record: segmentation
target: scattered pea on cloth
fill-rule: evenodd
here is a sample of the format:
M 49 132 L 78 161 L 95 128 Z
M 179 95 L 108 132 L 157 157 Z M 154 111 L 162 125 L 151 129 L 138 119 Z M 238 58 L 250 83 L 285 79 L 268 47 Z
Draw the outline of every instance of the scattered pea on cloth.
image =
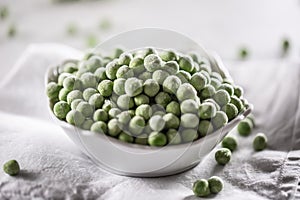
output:
M 216 194 L 223 190 L 224 186 L 223 180 L 219 177 L 215 176 L 213 176 L 208 179 L 209 180 L 204 179 L 201 179 L 194 182 L 193 187 L 193 191 L 196 196 L 201 197 L 206 197 L 210 195 L 211 194 Z
M 267 146 L 267 138 L 265 134 L 263 133 L 258 133 L 255 137 L 253 141 L 253 146 L 254 150 L 259 151 L 260 151 L 266 148 Z
M 7 161 L 3 166 L 3 171 L 8 174 L 8 175 L 13 176 L 17 175 L 20 171 L 20 167 L 18 162 L 15 160 L 9 160 L 11 161 Z

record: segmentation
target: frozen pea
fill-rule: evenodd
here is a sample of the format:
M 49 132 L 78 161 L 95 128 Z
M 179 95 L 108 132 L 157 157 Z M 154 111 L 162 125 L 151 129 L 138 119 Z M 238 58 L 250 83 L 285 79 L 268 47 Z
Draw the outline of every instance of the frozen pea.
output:
M 183 142 L 185 143 L 187 142 L 191 142 L 195 140 L 198 136 L 197 131 L 194 129 L 184 129 L 181 133 L 181 137 Z
M 229 103 L 227 104 L 226 105 L 222 107 L 222 111 L 226 113 L 227 116 L 229 121 L 236 117 L 238 114 L 238 110 L 234 104 Z
M 222 179 L 216 176 L 213 176 L 208 179 L 209 186 L 211 193 L 217 194 L 218 193 L 221 191 L 222 191 L 224 183 L 223 183 Z
M 104 97 L 98 93 L 94 94 L 89 98 L 89 104 L 91 105 L 96 109 L 101 108 L 103 105 L 104 101 Z
M 67 100 L 68 104 L 71 104 L 73 100 L 78 99 L 83 99 L 83 95 L 81 91 L 79 90 L 74 90 L 70 92 L 69 92 L 67 96 Z
M 166 133 L 167 137 L 168 143 L 173 145 L 178 144 L 182 143 L 181 142 L 181 137 L 178 131 L 174 129 L 170 129 L 167 131 L 167 135 Z
M 56 117 L 58 117 L 60 119 L 65 119 L 65 118 L 67 114 L 70 110 L 70 106 L 64 101 L 60 101 L 56 103 L 53 108 L 53 111 Z
M 204 179 L 199 179 L 201 180 L 197 180 L 193 185 L 193 191 L 196 196 L 201 197 L 205 197 L 209 195 L 210 195 L 210 190 L 208 181 Z
M 144 65 L 144 61 L 143 58 L 139 57 L 136 57 L 132 59 L 129 64 L 129 68 L 132 69 L 135 75 L 141 74 L 145 69 Z
M 200 73 L 206 77 L 208 85 L 209 83 L 210 85 L 211 80 L 210 75 L 207 71 L 203 70 L 201 70 Z
M 215 78 L 211 78 L 210 81 L 211 87 L 212 85 L 215 89 L 215 90 L 219 88 L 221 86 L 221 82 L 217 79 Z
M 121 113 L 117 115 L 117 118 L 120 123 L 124 125 L 128 124 L 132 117 L 130 113 L 128 111 L 125 111 L 121 112 Z
M 88 101 L 90 97 L 94 94 L 98 93 L 98 91 L 96 89 L 92 88 L 88 88 L 84 90 L 83 93 L 83 99 L 86 101 Z
M 255 127 L 255 119 L 253 114 L 249 114 L 247 117 L 252 123 L 252 127 Z
M 126 79 L 122 78 L 119 78 L 115 80 L 113 84 L 113 92 L 117 94 L 117 95 L 121 95 L 125 94 L 125 83 Z
M 148 143 L 148 135 L 146 134 L 142 134 L 140 135 L 137 137 L 136 137 L 134 142 L 137 144 L 147 145 Z
M 176 94 L 177 91 L 181 84 L 181 80 L 176 76 L 172 75 L 167 77 L 166 78 L 163 82 L 163 89 L 164 91 L 169 93 L 172 94 Z
M 9 15 L 9 10 L 7 6 L 1 5 L 0 10 L 0 19 L 2 20 L 6 19 Z
M 158 70 L 154 71 L 152 75 L 152 79 L 158 82 L 158 84 L 162 85 L 165 80 L 169 75 L 169 73 L 165 71 L 161 70 Z
M 191 77 L 190 73 L 183 70 L 179 70 L 176 75 L 181 81 L 183 83 L 189 83 L 189 82 L 191 78 Z
M 117 105 L 119 108 L 124 110 L 133 108 L 134 106 L 134 102 L 133 100 L 129 95 L 125 94 L 120 96 L 119 97 L 117 101 Z
M 212 71 L 211 66 L 207 64 L 200 64 L 200 71 L 206 71 L 209 75 Z
M 128 111 L 132 118 L 133 117 L 135 116 L 135 110 L 128 110 Z
M 124 51 L 124 49 L 122 48 L 115 48 L 112 56 L 114 58 L 118 58 Z
M 103 66 L 103 62 L 101 57 L 97 56 L 93 56 L 91 57 L 90 57 L 86 63 L 86 66 L 89 71 L 93 73 L 99 68 Z
M 143 85 L 144 89 L 144 92 L 147 96 L 152 97 L 153 97 L 159 92 L 160 88 L 159 84 L 157 83 L 158 82 L 152 79 L 149 79 L 145 81 Z
M 118 120 L 116 119 L 112 119 L 108 122 L 107 126 L 108 130 L 108 134 L 114 137 L 118 136 L 121 131 L 120 126 L 119 128 Z
M 96 121 L 98 122 L 94 122 L 91 127 L 90 129 L 93 133 L 94 132 L 105 134 L 107 133 L 107 127 L 106 123 L 105 123 L 102 121 Z
M 158 104 L 164 106 L 162 107 L 166 107 L 168 104 L 169 103 L 170 103 L 172 99 L 168 93 L 163 92 L 159 92 L 155 97 L 155 102 Z
M 134 141 L 134 138 L 130 135 L 124 132 L 121 132 L 119 136 L 118 137 L 119 140 L 124 142 L 131 143 Z
M 164 146 L 167 142 L 167 138 L 163 133 L 159 132 L 155 132 L 157 131 L 153 132 L 149 135 L 148 140 L 149 145 L 152 146 Z
M 155 115 L 158 115 L 162 117 L 166 114 L 164 111 L 157 111 L 153 113 L 153 117 Z
M 198 113 L 199 106 L 196 101 L 191 99 L 186 99 L 188 100 L 184 100 L 180 105 L 181 114 L 182 113 Z
M 144 58 L 149 55 L 153 54 L 157 54 L 156 50 L 154 48 L 150 47 L 148 48 L 146 48 L 142 50 L 138 51 L 136 55 L 140 57 Z
M 98 89 L 99 92 L 102 96 L 107 97 L 111 96 L 111 95 L 113 91 L 113 82 L 110 80 L 104 80 L 100 82 L 97 89 Z
M 78 69 L 76 64 L 71 62 L 67 63 L 63 66 L 63 71 L 69 73 L 76 73 Z
M 149 54 L 151 55 L 146 56 L 144 60 L 144 65 L 147 70 L 147 71 L 151 72 L 155 72 L 153 71 L 160 69 L 162 66 L 162 61 L 160 57 L 158 55 L 154 54 Z
M 200 96 L 201 100 L 203 100 L 213 97 L 215 93 L 215 89 L 214 87 L 210 85 L 206 85 L 200 92 Z
M 198 126 L 199 122 L 199 117 L 198 119 L 197 115 L 189 113 L 187 113 L 182 115 L 181 116 L 181 126 L 185 128 L 194 128 Z
M 120 68 L 120 64 L 119 66 L 116 60 L 114 60 L 110 62 L 106 65 L 106 77 L 110 79 L 111 80 L 117 79 L 116 78 L 116 74 L 119 68 Z
M 133 70 L 128 67 L 127 65 L 125 65 L 121 66 L 117 71 L 116 74 L 116 78 L 124 78 L 126 79 L 134 76 L 134 74 Z
M 147 71 L 143 72 L 137 77 L 140 79 L 144 81 L 145 81 L 152 78 L 152 73 Z
M 199 106 L 199 113 L 198 113 L 200 118 L 203 119 L 209 119 L 215 117 L 217 111 L 216 108 L 213 103 L 207 102 L 203 103 Z
M 111 108 L 108 113 L 110 119 L 115 118 L 122 112 L 120 109 L 116 108 Z
M 85 118 L 82 113 L 76 110 L 71 110 L 71 112 L 70 110 L 66 116 L 66 121 L 71 124 L 78 126 L 79 126 L 84 122 Z
M 192 72 L 194 67 L 192 58 L 189 56 L 182 56 L 179 60 L 178 62 L 180 67 L 180 69 L 181 69 L 188 72 Z
M 74 77 L 70 76 L 68 77 L 66 77 L 63 82 L 63 87 L 68 90 L 70 91 L 73 90 L 80 90 L 82 85 L 82 82 L 78 79 Z
M 198 63 L 196 62 L 194 62 L 194 67 L 192 72 L 190 73 L 193 74 L 194 74 L 200 71 L 200 67 Z
M 133 97 L 139 95 L 141 92 L 142 94 L 143 89 L 143 85 L 142 81 L 134 77 L 130 78 L 128 78 L 125 82 L 125 90 L 126 94 L 130 96 L 131 97 Z
M 167 62 L 168 61 L 173 61 L 177 60 L 177 56 L 175 52 L 172 50 L 165 50 L 163 51 L 162 51 L 159 55 L 162 60 Z
M 19 163 L 15 160 L 11 160 L 7 161 L 6 163 L 4 163 L 3 167 L 3 171 L 7 174 L 11 176 L 15 176 L 19 174 L 20 170 L 20 168 Z
M 94 111 L 94 110 L 93 106 L 86 102 L 80 102 L 76 108 L 76 110 L 77 110 L 82 113 L 85 117 L 88 117 L 92 115 Z
M 90 130 L 91 127 L 94 122 L 92 119 L 87 119 L 82 123 L 81 128 L 85 130 Z
M 177 116 L 180 116 L 181 112 L 180 111 L 180 106 L 178 102 L 174 101 L 173 101 L 169 103 L 166 108 L 166 112 L 168 113 L 172 113 Z
M 231 151 L 234 151 L 237 147 L 238 144 L 236 138 L 232 136 L 227 136 L 222 140 L 222 144 L 221 142 L 223 148 L 227 148 Z
M 237 129 L 240 135 L 244 136 L 248 136 L 251 132 L 253 127 L 252 124 L 252 122 L 246 119 L 242 121 L 238 124 Z
M 143 104 L 139 106 L 136 109 L 135 114 L 136 116 L 140 116 L 144 118 L 146 120 L 148 120 L 152 115 L 152 109 L 149 105 L 145 104 Z
M 126 52 L 122 53 L 119 57 L 118 62 L 119 65 L 129 65 L 131 60 L 133 59 L 132 55 L 129 53 L 124 53 Z
M 213 132 L 214 128 L 213 130 L 213 126 L 211 122 L 207 120 L 200 120 L 199 126 L 198 127 L 198 131 L 201 137 L 203 137 Z
M 234 90 L 233 86 L 227 83 L 224 83 L 220 85 L 218 89 L 218 90 L 222 89 L 227 91 L 230 96 L 232 96 L 234 94 Z
M 107 79 L 106 72 L 106 68 L 98 68 L 94 73 L 95 77 L 100 81 Z
M 208 102 L 213 103 L 218 111 L 219 109 L 220 111 L 220 106 L 215 102 L 216 101 L 210 98 L 209 99 L 205 99 L 203 102 L 203 103 Z
M 182 83 L 184 84 L 180 85 L 176 93 L 176 95 L 179 101 L 183 101 L 187 99 L 189 99 L 196 100 L 197 94 L 196 90 L 195 89 L 191 84 L 187 83 Z
M 162 116 L 158 115 L 153 115 L 149 120 L 149 124 L 150 128 L 154 131 L 159 131 L 163 130 L 165 126 L 165 122 Z
M 239 99 L 242 95 L 243 97 L 243 90 L 240 86 L 236 86 L 235 88 L 234 86 L 234 95 L 236 95 Z
M 263 133 L 258 133 L 255 137 L 253 141 L 253 147 L 255 151 L 259 151 L 264 150 L 267 146 L 267 138 L 265 134 Z
M 225 165 L 230 161 L 231 157 L 231 151 L 227 148 L 222 148 L 218 150 L 217 150 L 215 154 L 215 159 L 217 163 L 221 165 Z
M 76 106 L 77 107 L 79 103 L 83 101 L 83 99 L 76 99 L 72 101 L 71 105 L 70 105 L 72 110 L 76 110 Z
M 49 98 L 50 99 L 57 99 L 59 94 L 60 89 L 61 91 L 61 86 L 60 86 L 56 83 L 55 82 L 51 82 L 47 84 L 46 91 L 47 95 Z
M 106 111 L 106 112 L 110 112 L 109 111 L 113 106 L 112 102 L 109 100 L 105 99 L 103 106 L 102 104 L 102 109 Z
M 89 72 L 82 74 L 80 78 L 80 79 L 82 83 L 83 88 L 96 88 L 97 84 L 97 80 L 95 75 Z
M 139 95 L 134 97 L 134 102 L 136 106 L 139 106 L 143 104 L 149 104 L 150 102 L 150 101 L 149 97 L 143 94 L 141 94 Z
M 240 99 L 242 103 L 243 107 L 242 111 L 243 110 L 249 107 L 249 103 L 248 102 L 245 98 L 241 97 L 240 98 Z
M 217 111 L 215 117 L 212 118 L 212 123 L 215 129 L 217 129 L 221 127 L 222 127 L 228 123 L 228 119 L 226 114 L 222 111 Z
M 58 76 L 58 84 L 59 86 L 63 86 L 63 83 L 64 79 L 70 76 L 73 76 L 69 73 L 64 73 L 66 72 L 62 73 Z
M 211 78 L 215 78 L 216 79 L 220 82 L 223 82 L 223 78 L 222 77 L 218 72 L 211 72 Z
M 136 135 L 140 135 L 142 132 L 146 124 L 144 118 L 140 116 L 135 116 L 130 120 L 129 125 L 128 127 L 131 134 Z
M 193 74 L 190 80 L 190 84 L 199 92 L 202 90 L 207 83 L 207 79 L 206 78 L 203 74 L 199 73 L 194 73 L 196 74 Z
M 198 55 L 196 53 L 192 52 L 191 51 L 188 55 L 191 57 L 193 61 L 198 63 L 199 62 Z
M 177 74 L 179 70 L 179 66 L 177 62 L 175 61 L 170 61 L 166 62 L 163 66 L 163 70 L 167 71 L 169 74 L 173 75 Z
M 164 115 L 163 118 L 165 122 L 165 127 L 168 129 L 177 129 L 179 127 L 180 123 L 180 122 L 179 118 L 175 115 L 171 113 L 168 113 Z
M 238 97 L 234 96 L 231 96 L 230 104 L 231 102 L 233 104 L 237 107 L 238 111 L 239 112 L 242 110 L 243 106 L 242 102 L 241 101 Z
M 158 112 L 156 111 L 161 111 L 165 113 L 165 109 L 162 105 L 158 104 L 155 104 L 151 105 L 151 107 L 153 111 L 153 113 Z
M 217 103 L 221 106 L 226 105 L 228 102 L 229 104 L 230 98 L 230 96 L 226 90 L 220 89 L 222 90 L 218 90 L 214 95 L 213 98 L 216 102 Z

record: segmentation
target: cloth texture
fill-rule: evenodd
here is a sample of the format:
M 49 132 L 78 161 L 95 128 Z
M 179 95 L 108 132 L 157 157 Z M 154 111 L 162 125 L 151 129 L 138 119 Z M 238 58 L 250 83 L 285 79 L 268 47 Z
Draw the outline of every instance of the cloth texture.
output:
M 300 199 L 299 175 L 300 171 L 300 66 L 299 62 L 286 60 L 272 60 L 235 62 L 231 61 L 225 62 L 235 82 L 244 88 L 245 96 L 250 103 L 254 105 L 254 113 L 257 125 L 250 136 L 246 137 L 239 136 L 235 128 L 228 134 L 237 136 L 238 142 L 238 149 L 233 152 L 232 160 L 225 166 L 219 166 L 214 159 L 214 153 L 220 144 L 194 168 L 183 173 L 171 176 L 158 178 L 135 178 L 115 175 L 101 169 L 79 150 L 51 118 L 47 106 L 47 98 L 45 94 L 44 77 L 48 67 L 69 58 L 80 58 L 82 53 L 69 47 L 58 44 L 35 44 L 28 47 L 9 74 L 0 74 L 0 163 L 13 159 L 18 160 L 22 169 L 19 176 L 11 177 L 0 170 L 0 199 L 138 199 L 191 200 L 200 198 L 194 196 L 191 189 L 194 181 L 201 178 L 208 178 L 214 175 L 220 176 L 224 180 L 225 186 L 224 190 L 218 194 L 210 196 L 216 199 L 281 199 Z M 252 147 L 252 140 L 257 132 L 264 132 L 267 136 L 269 141 L 267 150 L 255 152 Z

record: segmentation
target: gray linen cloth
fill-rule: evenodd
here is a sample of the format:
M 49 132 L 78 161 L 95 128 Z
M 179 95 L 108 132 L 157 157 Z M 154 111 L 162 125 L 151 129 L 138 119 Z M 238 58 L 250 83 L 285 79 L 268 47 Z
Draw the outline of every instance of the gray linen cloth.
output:
M 66 46 L 55 44 L 39 44 L 30 46 L 16 63 L 10 74 L 1 74 L 0 82 L 0 164 L 10 159 L 17 159 L 22 167 L 21 175 L 12 178 L 0 170 L 0 199 L 144 199 L 186 199 L 184 200 L 199 199 L 193 195 L 191 188 L 194 181 L 200 178 L 208 178 L 213 175 L 221 176 L 225 183 L 225 188 L 221 193 L 208 198 L 221 199 L 300 199 L 299 179 L 300 167 L 300 67 L 298 62 L 283 60 L 249 61 L 243 62 L 230 62 L 226 63 L 236 83 L 244 87 L 246 99 L 254 105 L 257 127 L 249 137 L 240 137 L 234 129 L 230 134 L 237 136 L 239 144 L 238 149 L 233 154 L 232 161 L 224 167 L 217 165 L 214 159 L 214 150 L 196 167 L 186 172 L 168 177 L 154 178 L 136 178 L 120 176 L 108 173 L 97 166 L 82 153 L 75 146 L 49 116 L 44 88 L 44 74 L 50 64 L 57 63 L 67 58 L 79 58 L 82 53 Z M 261 152 L 254 152 L 252 148 L 252 142 L 254 135 L 259 132 L 264 132 L 268 136 L 269 142 L 268 149 Z

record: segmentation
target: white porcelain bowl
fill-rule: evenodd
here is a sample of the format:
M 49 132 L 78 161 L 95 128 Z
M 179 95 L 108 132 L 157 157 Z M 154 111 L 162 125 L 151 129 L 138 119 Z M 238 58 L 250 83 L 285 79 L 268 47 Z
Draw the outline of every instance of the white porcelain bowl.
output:
M 226 135 L 232 129 L 252 111 L 252 105 L 250 105 L 247 110 L 240 114 L 224 127 L 210 134 L 191 143 L 175 145 L 170 145 L 162 147 L 155 147 L 126 143 L 109 136 L 80 129 L 56 118 L 48 105 L 49 111 L 51 115 L 56 122 L 82 151 L 94 161 L 97 165 L 106 170 L 116 174 L 129 176 L 144 177 L 153 177 L 170 175 L 182 172 L 193 167 L 199 163 Z M 209 60 L 214 70 L 218 70 L 224 76 L 230 78 L 229 74 L 222 64 L 220 59 L 214 54 L 208 53 L 195 42 L 185 36 L 172 31 L 159 29 L 148 28 L 146 29 L 140 29 L 123 33 L 113 37 L 96 47 L 96 51 L 107 52 L 111 52 L 115 46 L 122 46 L 129 50 L 145 47 L 169 48 L 178 50 L 184 52 L 188 52 L 193 51 Z M 51 67 L 45 77 L 45 82 L 48 83 L 52 76 L 57 73 L 57 67 Z

